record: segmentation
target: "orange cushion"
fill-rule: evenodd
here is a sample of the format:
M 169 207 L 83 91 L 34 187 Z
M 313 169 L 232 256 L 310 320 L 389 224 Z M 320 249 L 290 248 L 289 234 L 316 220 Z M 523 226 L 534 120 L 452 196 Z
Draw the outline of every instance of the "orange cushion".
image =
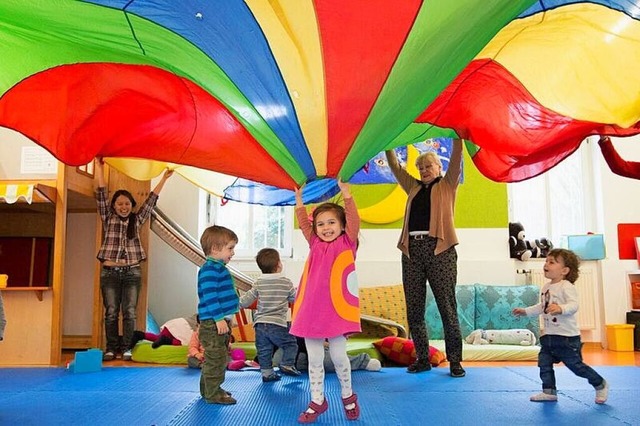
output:
M 408 339 L 394 336 L 389 336 L 372 343 L 387 359 L 401 365 L 409 365 L 416 361 L 416 353 L 413 341 Z M 436 348 L 431 346 L 429 349 L 429 361 L 433 366 L 437 366 L 446 359 L 446 355 Z

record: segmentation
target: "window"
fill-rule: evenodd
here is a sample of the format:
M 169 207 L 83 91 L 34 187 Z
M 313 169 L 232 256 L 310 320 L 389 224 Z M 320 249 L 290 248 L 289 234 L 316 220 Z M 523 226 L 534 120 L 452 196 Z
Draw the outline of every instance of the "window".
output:
M 207 206 L 207 226 L 214 224 L 221 225 L 233 230 L 238 236 L 239 241 L 235 249 L 236 257 L 247 258 L 253 258 L 260 249 L 266 247 L 276 248 L 282 256 L 290 257 L 292 253 L 293 207 L 287 206 L 266 206 L 241 203 L 233 201 L 223 202 L 220 198 L 207 194 L 206 200 Z
M 589 232 L 596 232 L 596 220 L 594 194 L 593 161 L 593 143 L 583 142 L 578 150 L 555 167 L 540 176 L 521 182 L 508 184 L 509 218 L 510 222 L 520 222 L 524 226 L 527 240 L 531 241 L 545 237 L 551 240 L 555 247 L 561 247 L 562 235 L 577 234 L 585 234 Z

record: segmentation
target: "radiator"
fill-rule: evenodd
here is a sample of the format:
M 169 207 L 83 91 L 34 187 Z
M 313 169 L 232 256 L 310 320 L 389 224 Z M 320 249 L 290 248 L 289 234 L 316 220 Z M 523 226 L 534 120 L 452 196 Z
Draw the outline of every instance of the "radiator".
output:
M 593 270 L 585 269 L 581 269 L 579 277 L 575 284 L 578 292 L 579 308 L 577 313 L 578 323 L 581 330 L 591 330 L 596 329 L 596 301 L 595 297 L 596 293 L 596 278 Z M 545 278 L 543 270 L 533 270 L 531 273 L 531 282 L 541 288 L 549 280 Z

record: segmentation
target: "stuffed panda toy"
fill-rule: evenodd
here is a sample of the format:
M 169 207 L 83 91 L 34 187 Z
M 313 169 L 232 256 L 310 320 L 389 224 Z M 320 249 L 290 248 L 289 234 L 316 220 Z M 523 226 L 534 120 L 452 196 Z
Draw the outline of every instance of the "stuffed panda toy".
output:
M 535 242 L 539 249 L 540 252 L 538 257 L 545 258 L 549 255 L 548 254 L 554 247 L 552 243 L 549 239 L 545 238 L 540 238 L 542 239 L 536 239 Z
M 538 257 L 539 249 L 537 245 L 534 245 L 525 239 L 525 233 L 523 225 L 517 221 L 513 223 L 509 223 L 509 234 L 510 256 L 512 258 L 518 259 L 522 261 L 525 261 L 533 257 Z

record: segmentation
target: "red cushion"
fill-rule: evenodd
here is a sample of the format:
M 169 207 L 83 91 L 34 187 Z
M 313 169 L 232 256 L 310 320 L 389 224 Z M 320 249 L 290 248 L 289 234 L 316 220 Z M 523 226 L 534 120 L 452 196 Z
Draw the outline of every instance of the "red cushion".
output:
M 389 336 L 372 343 L 387 359 L 401 365 L 409 365 L 416 361 L 416 353 L 413 341 L 408 339 L 394 336 Z M 431 346 L 429 352 L 429 361 L 433 366 L 437 366 L 446 359 L 445 355 L 436 348 Z

